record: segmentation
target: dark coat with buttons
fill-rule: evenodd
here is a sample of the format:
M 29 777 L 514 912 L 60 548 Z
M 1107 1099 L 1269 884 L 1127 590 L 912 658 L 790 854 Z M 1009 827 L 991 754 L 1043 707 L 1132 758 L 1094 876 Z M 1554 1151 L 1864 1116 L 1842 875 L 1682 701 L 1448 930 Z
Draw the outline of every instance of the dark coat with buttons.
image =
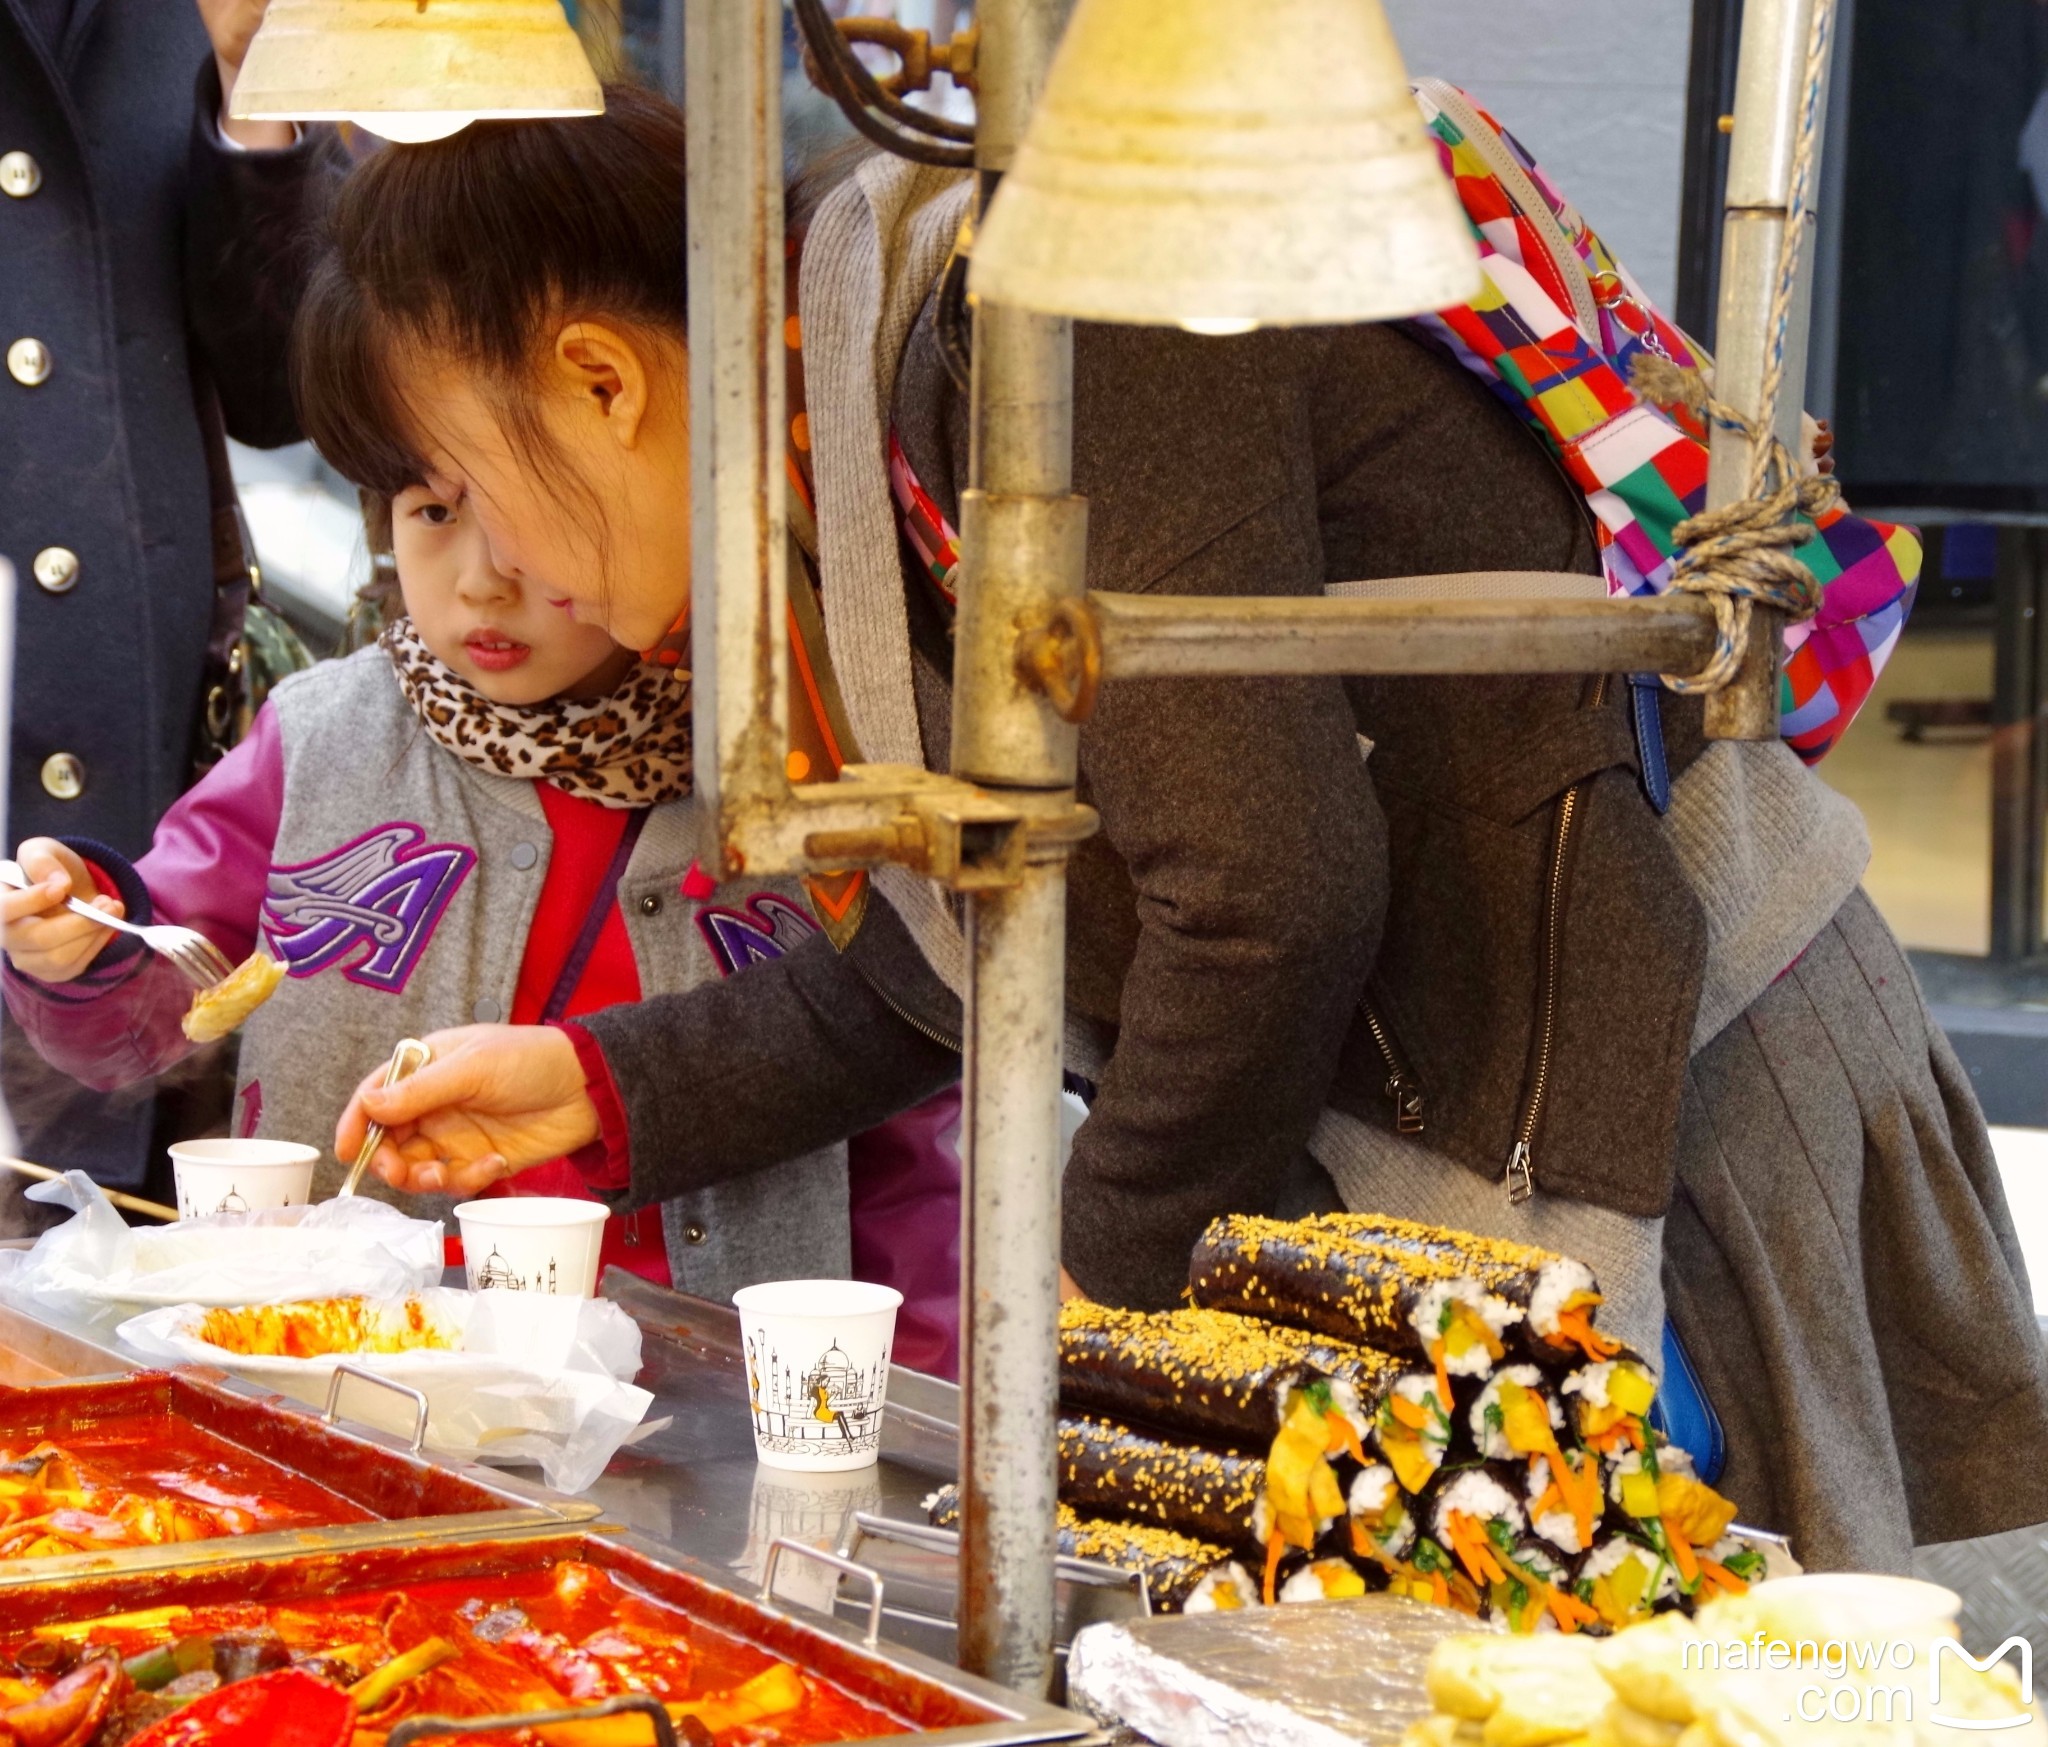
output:
M 207 421 L 258 447 L 297 439 L 285 372 L 286 342 L 304 271 L 296 243 L 331 162 L 331 134 L 318 129 L 286 152 L 235 154 L 217 136 L 220 85 L 193 0 L 72 0 L 62 40 L 46 42 L 23 0 L 0 0 L 0 355 L 24 338 L 40 342 L 49 372 L 33 385 L 0 366 L 0 551 L 18 577 L 7 844 L 38 834 L 93 838 L 135 856 L 191 775 L 214 598 Z M 6 1037 L 6 1090 L 23 1150 L 54 1165 L 79 1165 L 108 1183 L 136 1183 L 151 1151 L 154 1101 L 147 1087 L 113 1103 L 41 1072 L 15 1035 Z
M 161 815 L 189 779 L 213 599 L 208 462 L 200 404 L 216 393 L 230 435 L 260 447 L 297 440 L 284 366 L 289 325 L 304 272 L 295 245 L 326 150 L 317 132 L 283 153 L 234 154 L 217 136 L 220 91 L 208 42 L 192 0 L 75 0 L 63 42 L 46 44 L 20 0 L 0 0 L 0 153 L 27 153 L 40 177 L 33 192 L 15 195 L 21 176 L 0 176 L 0 349 L 30 337 L 44 346 L 50 370 L 40 385 L 0 376 L 0 551 L 16 568 L 19 593 L 7 836 L 81 834 L 140 855 Z M 55 547 L 76 554 L 76 577 L 58 594 L 37 582 L 36 556 Z M 79 762 L 83 787 L 68 800 L 45 790 L 45 761 L 67 752 Z

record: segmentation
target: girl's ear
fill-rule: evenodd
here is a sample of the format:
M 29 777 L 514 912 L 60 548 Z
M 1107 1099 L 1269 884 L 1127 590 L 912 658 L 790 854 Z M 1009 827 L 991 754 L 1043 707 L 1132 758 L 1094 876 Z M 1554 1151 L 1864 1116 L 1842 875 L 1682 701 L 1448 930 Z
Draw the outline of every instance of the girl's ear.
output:
M 638 446 L 649 410 L 655 360 L 622 331 L 600 323 L 577 321 L 565 325 L 555 339 L 552 361 L 558 384 L 597 412 L 611 438 L 626 450 Z

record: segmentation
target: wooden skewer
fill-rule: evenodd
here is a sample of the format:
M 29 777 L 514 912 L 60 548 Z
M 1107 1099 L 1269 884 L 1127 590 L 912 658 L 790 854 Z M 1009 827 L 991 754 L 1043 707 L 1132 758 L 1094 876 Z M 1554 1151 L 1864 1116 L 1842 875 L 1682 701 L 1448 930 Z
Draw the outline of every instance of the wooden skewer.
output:
M 177 1222 L 181 1216 L 175 1208 L 102 1187 L 101 1191 L 114 1206 L 168 1222 Z M 58 1180 L 66 1174 L 58 1170 L 24 1160 L 0 1155 L 0 1166 L 22 1175 L 42 1180 Z

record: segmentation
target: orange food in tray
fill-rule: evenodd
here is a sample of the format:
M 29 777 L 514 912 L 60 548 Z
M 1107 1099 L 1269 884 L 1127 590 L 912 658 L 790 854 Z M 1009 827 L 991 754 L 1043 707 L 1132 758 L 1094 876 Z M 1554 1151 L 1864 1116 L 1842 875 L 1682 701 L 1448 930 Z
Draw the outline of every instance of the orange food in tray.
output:
M 72 1718 L 64 1747 L 107 1747 L 172 1718 L 180 1702 L 290 1667 L 348 1693 L 355 1707 L 355 1747 L 376 1747 L 402 1720 L 428 1715 L 468 1720 L 585 1707 L 628 1692 L 649 1694 L 666 1708 L 680 1740 L 722 1747 L 792 1747 L 903 1734 L 904 1722 L 746 1643 L 700 1625 L 591 1564 L 566 1560 L 537 1569 L 470 1580 L 450 1579 L 286 1602 L 159 1607 L 94 1621 L 41 1627 L 28 1639 L 0 1643 L 0 1701 L 0 1741 L 26 1740 L 13 1719 L 60 1687 L 99 1714 Z M 644 1716 L 620 1715 L 466 1737 L 498 1747 L 645 1747 L 653 1732 Z M 79 1679 L 95 1658 L 118 1657 L 120 1673 L 108 1680 Z
M 254 1357 L 314 1358 L 334 1355 L 387 1354 L 453 1347 L 454 1335 L 432 1318 L 418 1299 L 405 1299 L 402 1314 L 357 1296 L 305 1302 L 209 1310 L 189 1331 L 194 1337 L 233 1354 Z
M 232 1446 L 189 1435 L 176 1449 L 162 1437 L 162 1421 L 112 1422 L 99 1436 L 69 1448 L 44 1440 L 25 1450 L 0 1450 L 0 1558 L 39 1558 L 173 1543 L 364 1519 L 369 1514 L 306 1478 L 266 1468 L 260 1479 Z

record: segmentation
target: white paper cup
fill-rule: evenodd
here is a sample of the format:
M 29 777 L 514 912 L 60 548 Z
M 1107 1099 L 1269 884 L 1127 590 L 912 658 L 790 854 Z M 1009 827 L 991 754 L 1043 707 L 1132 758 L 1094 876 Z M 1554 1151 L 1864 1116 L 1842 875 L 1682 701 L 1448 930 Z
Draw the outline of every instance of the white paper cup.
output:
M 196 1219 L 227 1212 L 247 1212 L 306 1205 L 309 1201 L 314 1169 L 322 1154 L 316 1148 L 302 1144 L 255 1138 L 217 1138 L 179 1142 L 168 1148 L 174 1167 L 177 1207 L 181 1219 Z
M 848 1280 L 809 1280 L 766 1283 L 743 1288 L 732 1297 L 739 1312 L 757 1457 L 765 1466 L 798 1471 L 841 1471 L 867 1467 L 876 1463 L 896 1313 L 903 1296 L 893 1288 Z
M 471 1291 L 513 1290 L 569 1298 L 589 1298 L 595 1294 L 604 1224 L 610 1210 L 602 1203 L 567 1198 L 510 1196 L 460 1204 L 453 1210 L 460 1227 L 468 1286 Z

